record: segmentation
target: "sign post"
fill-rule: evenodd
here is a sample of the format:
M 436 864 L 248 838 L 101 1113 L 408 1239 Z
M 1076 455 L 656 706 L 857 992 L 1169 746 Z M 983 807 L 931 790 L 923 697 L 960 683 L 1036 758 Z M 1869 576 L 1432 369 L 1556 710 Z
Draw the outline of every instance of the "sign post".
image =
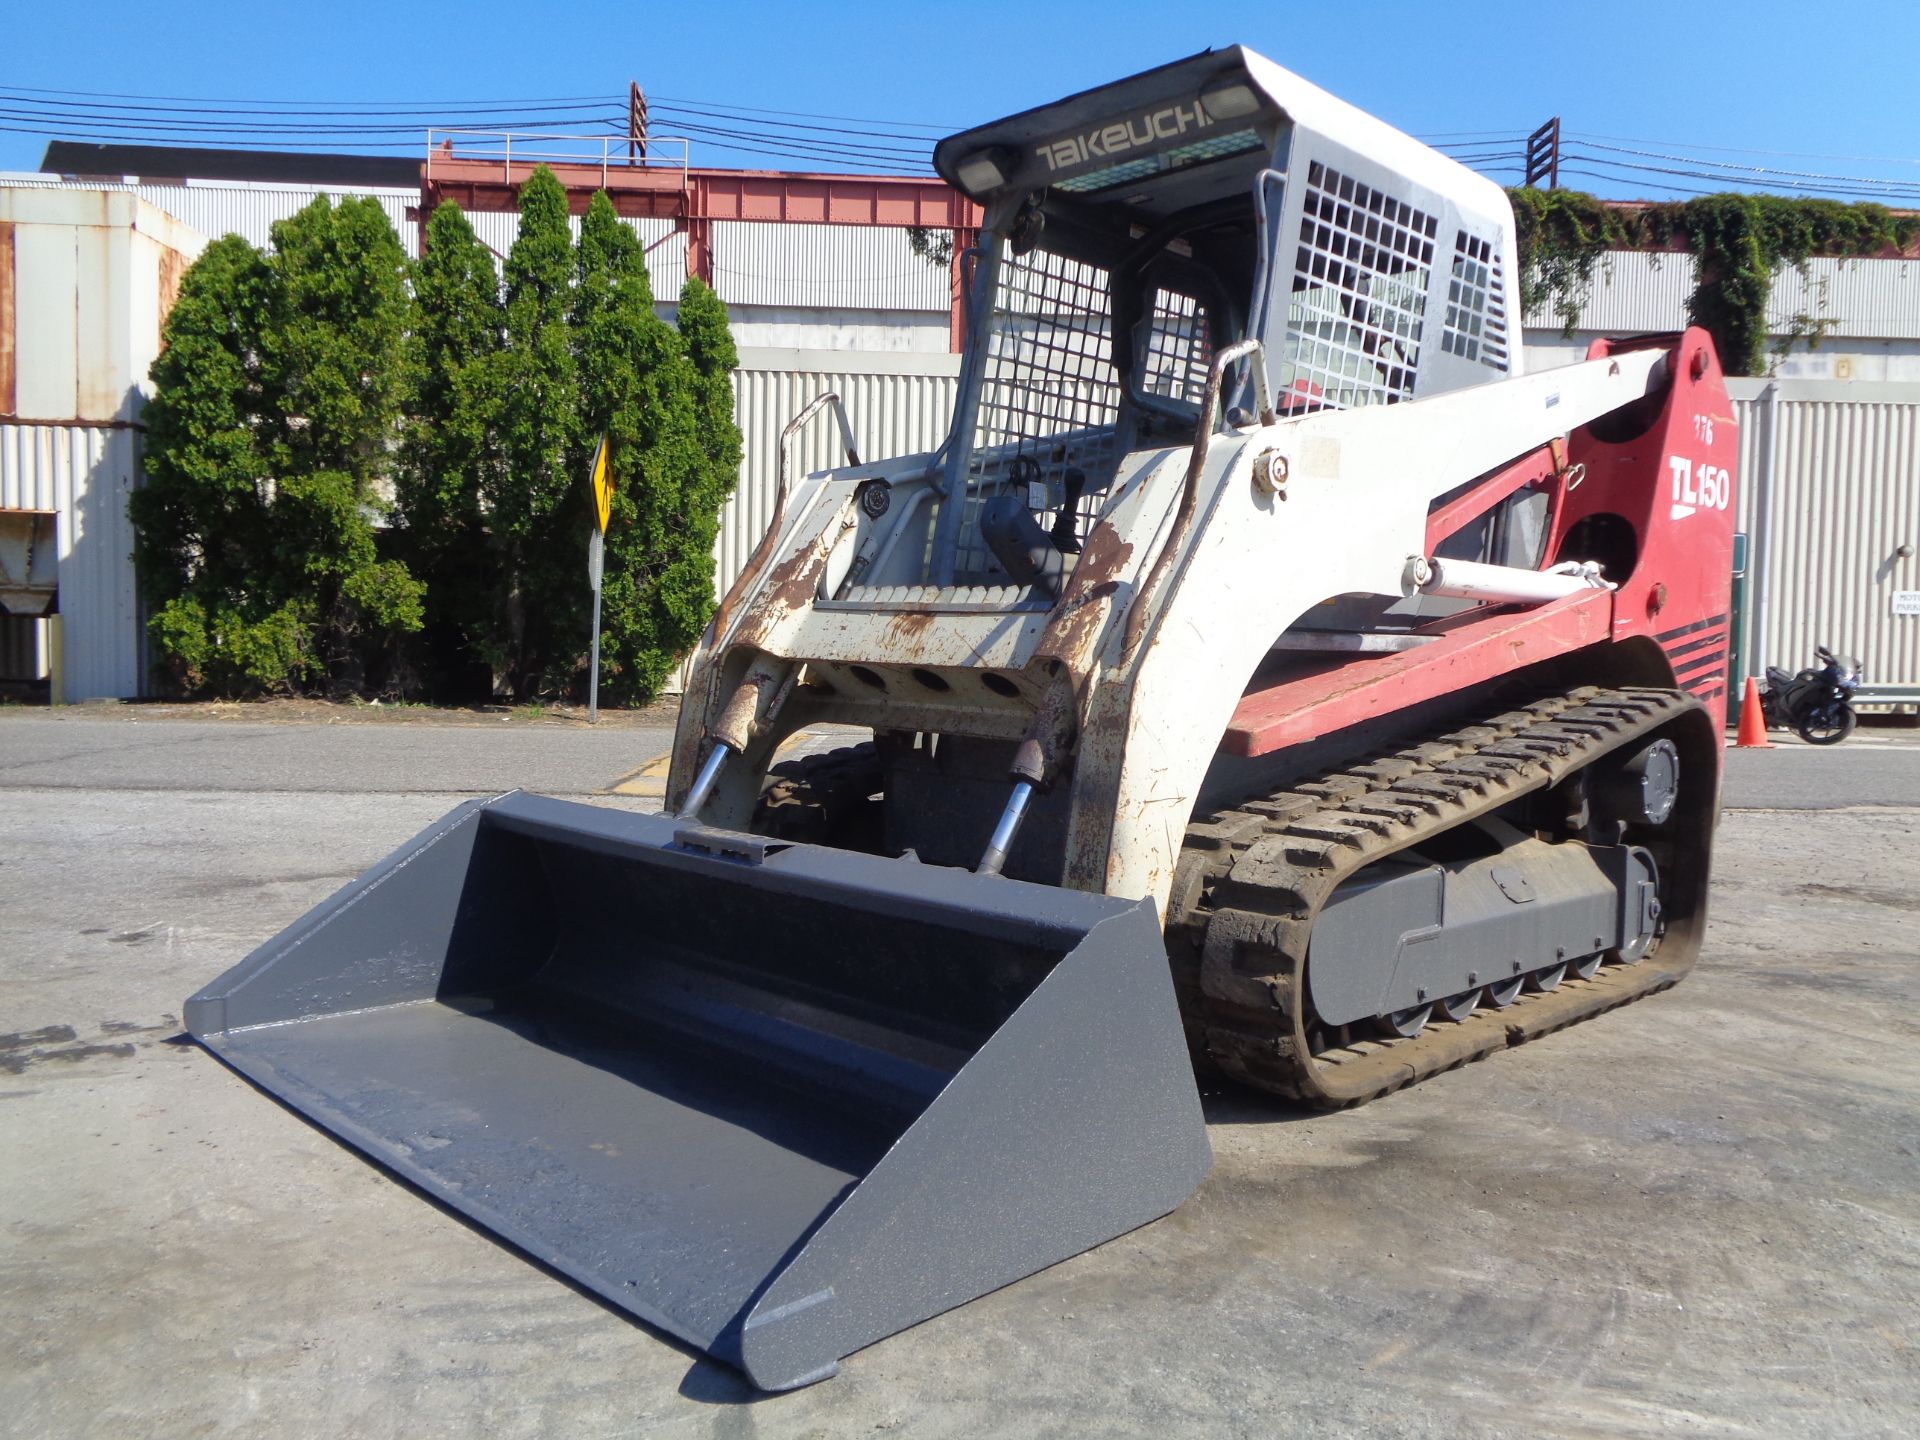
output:
M 597 699 L 599 669 L 601 598 L 604 569 L 604 537 L 610 514 L 613 479 L 609 463 L 609 444 L 604 435 L 594 457 L 592 476 L 596 525 L 589 533 L 588 550 L 588 576 L 592 594 L 591 649 L 589 703 L 589 722 L 597 723 L 598 708 Z

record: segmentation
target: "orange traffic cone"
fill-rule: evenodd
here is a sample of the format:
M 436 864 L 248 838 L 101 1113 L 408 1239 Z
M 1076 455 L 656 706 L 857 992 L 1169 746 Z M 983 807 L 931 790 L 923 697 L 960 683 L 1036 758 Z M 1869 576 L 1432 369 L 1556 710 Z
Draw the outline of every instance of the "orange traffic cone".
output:
M 1749 675 L 1746 682 L 1740 714 L 1736 744 L 1737 748 L 1776 748 L 1767 737 L 1764 715 L 1756 678 Z

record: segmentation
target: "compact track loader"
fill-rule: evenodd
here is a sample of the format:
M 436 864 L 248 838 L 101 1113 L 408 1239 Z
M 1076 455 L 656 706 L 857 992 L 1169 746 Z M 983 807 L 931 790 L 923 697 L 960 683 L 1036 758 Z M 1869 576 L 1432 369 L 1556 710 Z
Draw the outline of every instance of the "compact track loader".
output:
M 1171 1211 L 1210 1165 L 1192 1064 L 1309 1105 L 1349 1106 L 1671 985 L 1694 963 L 1704 923 L 1724 713 L 1735 433 L 1715 353 L 1702 332 L 1596 342 L 1584 362 L 1522 373 L 1511 207 L 1497 186 L 1242 48 L 1207 53 L 946 139 L 936 167 L 986 211 L 962 266 L 968 337 L 951 431 L 935 452 L 860 463 L 839 400 L 822 395 L 787 428 L 775 519 L 715 617 L 691 669 L 662 818 L 514 794 L 460 808 L 188 1002 L 191 1031 L 227 1063 L 407 1179 L 620 1307 L 782 1389 L 820 1378 L 874 1340 Z M 791 450 L 828 407 L 849 450 L 847 465 L 795 479 Z M 802 726 L 856 725 L 872 740 L 792 763 L 775 753 Z

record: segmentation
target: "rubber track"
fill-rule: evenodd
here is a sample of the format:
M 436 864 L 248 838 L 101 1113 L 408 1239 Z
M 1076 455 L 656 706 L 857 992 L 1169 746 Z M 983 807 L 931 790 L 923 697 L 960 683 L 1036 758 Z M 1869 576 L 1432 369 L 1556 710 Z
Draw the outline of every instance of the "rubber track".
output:
M 1361 867 L 1556 783 L 1606 754 L 1648 739 L 1699 703 L 1676 689 L 1586 687 L 1546 699 L 1327 775 L 1318 781 L 1213 813 L 1190 825 L 1169 904 L 1168 949 L 1192 1048 L 1223 1071 L 1257 1087 L 1330 1109 L 1355 1104 L 1674 985 L 1693 964 L 1693 948 L 1661 943 L 1641 963 L 1606 965 L 1586 982 L 1571 975 L 1553 992 L 1525 994 L 1506 1010 L 1483 1009 L 1462 1022 L 1431 1021 L 1418 1037 L 1368 1040 L 1310 1053 L 1304 1003 L 1307 949 L 1316 915 L 1336 887 Z
M 858 817 L 866 819 L 869 828 L 877 827 L 877 815 L 866 816 L 868 797 L 883 783 L 877 747 L 870 741 L 780 762 L 770 768 L 752 828 L 757 834 L 812 843 L 831 843 L 835 830 L 846 826 Z

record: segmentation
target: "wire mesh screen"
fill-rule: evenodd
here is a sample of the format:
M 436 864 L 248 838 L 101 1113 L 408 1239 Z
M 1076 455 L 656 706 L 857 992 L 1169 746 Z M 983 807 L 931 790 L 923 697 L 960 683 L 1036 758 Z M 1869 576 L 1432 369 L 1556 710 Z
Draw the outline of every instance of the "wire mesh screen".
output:
M 1489 241 L 1458 231 L 1449 282 L 1446 317 L 1441 340 L 1443 351 L 1504 371 L 1507 367 L 1506 321 L 1501 268 Z
M 1112 364 L 1109 331 L 1109 276 L 1102 268 L 1036 249 L 1023 256 L 1005 255 L 999 268 L 998 287 L 976 429 L 976 450 L 1011 445 L 1023 452 L 1045 445 L 1066 432 L 1113 425 L 1120 397 Z
M 1139 391 L 1198 406 L 1203 398 L 1210 360 L 1209 338 L 1205 315 L 1198 302 L 1191 297 L 1162 288 L 1156 291 L 1146 345 L 1141 358 Z
M 1103 268 L 1037 249 L 1022 256 L 1002 254 L 975 430 L 971 478 L 956 560 L 956 577 L 961 583 L 1004 580 L 1004 571 L 979 539 L 978 512 L 986 500 L 1011 488 L 1020 491 L 1046 527 L 1068 501 L 1069 471 L 1085 473 L 1109 457 L 1121 394 L 1112 362 L 1109 322 L 1109 274 Z M 1098 497 L 1083 490 L 1073 508 L 1083 527 L 1098 505 Z
M 1344 408 L 1411 398 L 1417 372 L 1437 223 L 1432 216 L 1318 162 L 1309 165 L 1288 329 L 1287 353 L 1280 367 L 1279 389 L 1310 397 L 1315 403 Z

